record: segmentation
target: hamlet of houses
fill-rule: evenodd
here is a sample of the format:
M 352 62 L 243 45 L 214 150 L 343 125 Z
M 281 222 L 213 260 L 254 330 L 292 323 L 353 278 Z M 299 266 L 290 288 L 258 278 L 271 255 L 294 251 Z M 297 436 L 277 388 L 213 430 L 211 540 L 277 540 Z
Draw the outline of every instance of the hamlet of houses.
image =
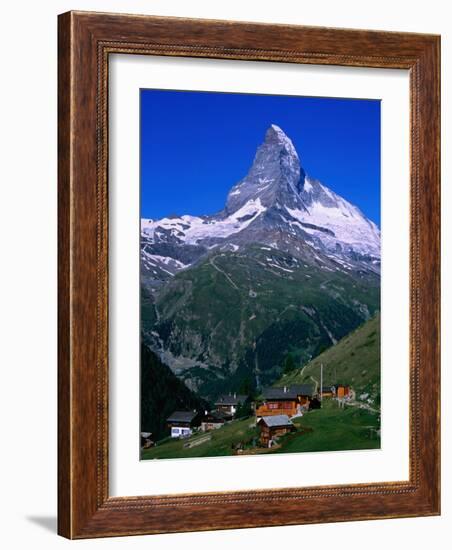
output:
M 316 391 L 312 384 L 295 384 L 290 386 L 278 387 L 267 387 L 262 390 L 260 398 L 251 403 L 249 396 L 241 394 L 231 393 L 219 396 L 215 402 L 213 410 L 200 412 L 196 410 L 188 411 L 176 410 L 166 419 L 171 438 L 182 438 L 191 436 L 195 431 L 205 432 L 220 428 L 236 418 L 240 408 L 248 404 L 251 411 L 253 411 L 256 423 L 260 430 L 260 442 L 262 446 L 269 447 L 274 444 L 275 439 L 295 429 L 292 419 L 302 415 L 307 411 L 321 407 L 322 398 L 336 398 L 340 401 L 349 400 L 353 390 L 348 385 L 340 384 L 329 386 L 323 386 Z

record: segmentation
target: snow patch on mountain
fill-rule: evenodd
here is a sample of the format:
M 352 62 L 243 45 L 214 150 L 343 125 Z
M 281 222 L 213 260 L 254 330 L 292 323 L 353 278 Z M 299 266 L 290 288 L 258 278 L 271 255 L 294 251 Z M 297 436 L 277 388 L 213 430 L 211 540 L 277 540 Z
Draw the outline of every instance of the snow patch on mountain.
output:
M 259 198 L 249 200 L 239 209 L 230 215 L 224 218 L 204 218 L 185 215 L 179 218 L 164 218 L 160 220 L 143 219 L 141 226 L 143 235 L 152 241 L 161 235 L 169 234 L 181 242 L 188 244 L 195 244 L 204 239 L 224 239 L 243 230 L 247 227 L 262 213 L 266 210 Z
M 289 205 L 285 205 L 286 211 L 290 214 L 291 218 L 301 223 L 305 232 L 319 239 L 327 249 L 334 252 L 353 253 L 380 258 L 380 231 L 376 224 L 366 218 L 358 208 L 315 179 L 306 176 L 303 185 L 299 186 L 300 190 L 300 196 L 303 202 L 303 208 L 294 208 Z
M 154 254 L 150 254 L 145 251 L 143 251 L 143 253 L 146 257 L 149 262 L 162 263 L 165 265 L 174 266 L 180 269 L 181 268 L 187 267 L 187 265 L 180 261 L 172 258 L 170 257 L 165 257 L 160 255 Z
M 306 177 L 304 184 L 304 191 L 310 193 L 308 192 L 312 191 L 313 187 L 310 181 Z

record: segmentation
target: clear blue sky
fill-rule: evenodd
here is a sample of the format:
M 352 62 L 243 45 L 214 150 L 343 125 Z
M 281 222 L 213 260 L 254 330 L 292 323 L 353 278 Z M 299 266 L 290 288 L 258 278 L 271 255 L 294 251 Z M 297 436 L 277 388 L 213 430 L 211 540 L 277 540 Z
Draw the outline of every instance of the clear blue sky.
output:
M 141 95 L 141 216 L 148 218 L 159 218 L 172 214 L 187 214 L 198 215 L 215 213 L 223 208 L 228 191 L 236 182 L 245 176 L 252 163 L 257 147 L 263 142 L 267 127 L 274 122 L 292 139 L 305 171 L 360 208 L 371 219 L 380 226 L 380 101 L 366 100 L 197 92 L 155 90 L 143 89 Z

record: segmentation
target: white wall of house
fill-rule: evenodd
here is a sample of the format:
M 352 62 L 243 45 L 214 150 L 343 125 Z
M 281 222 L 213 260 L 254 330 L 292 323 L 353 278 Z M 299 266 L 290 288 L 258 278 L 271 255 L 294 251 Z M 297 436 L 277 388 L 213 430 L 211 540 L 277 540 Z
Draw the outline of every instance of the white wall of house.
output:
M 172 427 L 171 430 L 171 437 L 175 438 L 182 437 L 187 437 L 191 435 L 192 433 L 192 429 L 188 427 Z

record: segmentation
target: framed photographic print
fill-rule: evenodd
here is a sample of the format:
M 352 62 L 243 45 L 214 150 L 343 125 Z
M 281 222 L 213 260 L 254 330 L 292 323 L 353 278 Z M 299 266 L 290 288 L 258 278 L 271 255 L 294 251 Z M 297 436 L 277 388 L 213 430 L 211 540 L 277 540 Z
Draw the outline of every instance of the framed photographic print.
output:
M 380 102 L 375 100 L 141 89 L 141 431 L 144 437 L 141 459 L 249 455 L 292 452 L 380 448 L 380 232 L 376 223 L 336 191 L 360 201 L 378 221 L 380 207 Z M 308 174 L 301 160 L 308 157 L 315 167 L 336 185 L 335 192 Z M 294 143 L 299 142 L 304 154 L 299 156 Z M 250 166 L 244 178 L 239 176 L 248 162 Z M 256 153 L 251 147 L 260 140 Z
M 431 515 L 439 511 L 439 36 L 80 12 L 69 12 L 59 17 L 59 534 L 76 538 Z

